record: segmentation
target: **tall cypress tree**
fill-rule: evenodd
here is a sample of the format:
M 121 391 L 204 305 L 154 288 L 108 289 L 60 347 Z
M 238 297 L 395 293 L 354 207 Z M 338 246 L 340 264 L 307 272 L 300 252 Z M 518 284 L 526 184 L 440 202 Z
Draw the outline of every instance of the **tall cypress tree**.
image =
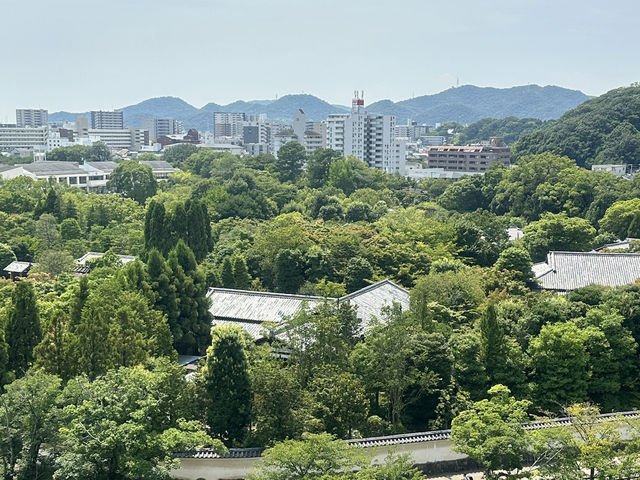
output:
M 71 325 L 72 329 L 79 324 L 81 320 L 82 310 L 84 307 L 89 296 L 89 285 L 87 276 L 83 276 L 80 280 L 78 290 L 74 294 L 73 298 L 71 302 Z
M 187 239 L 188 245 L 193 251 L 198 262 L 203 261 L 211 247 L 211 229 L 207 211 L 203 203 L 198 200 L 193 200 L 188 202 L 188 207 L 187 212 L 189 233 Z
M 180 239 L 181 239 L 191 246 L 189 242 L 190 219 L 183 203 L 178 203 L 170 219 L 171 225 L 171 243 L 170 248 L 175 247 Z
M 248 428 L 250 421 L 252 394 L 249 374 L 245 340 L 242 331 L 237 327 L 221 326 L 212 328 L 212 344 L 207 353 L 207 357 L 205 378 L 207 394 L 207 418 L 210 429 L 229 446 L 233 445 L 242 440 Z
M 194 254 L 181 239 L 175 248 L 170 252 L 167 264 L 171 274 L 172 287 L 177 298 L 178 314 L 172 329 L 174 335 L 175 347 L 179 354 L 204 354 L 210 341 L 211 315 L 208 310 L 209 302 L 206 296 L 207 288 L 205 277 L 198 269 Z
M 235 288 L 235 281 L 231 259 L 227 256 L 224 260 L 222 265 L 221 272 L 220 276 L 222 285 L 225 288 Z
M 145 230 L 144 235 L 146 251 L 156 248 L 164 255 L 169 251 L 170 241 L 171 232 L 166 217 L 165 208 L 163 204 L 152 200 L 147 210 L 145 217 Z
M 23 376 L 33 362 L 33 350 L 42 339 L 42 335 L 40 321 L 33 287 L 31 282 L 21 281 L 16 284 L 12 297 L 12 303 L 6 329 L 7 342 L 9 347 L 8 370 L 15 372 L 16 376 Z
M 235 287 L 236 288 L 245 290 L 249 288 L 251 283 L 251 278 L 249 274 L 245 258 L 241 255 L 234 256 L 232 265 L 233 267 L 233 275 Z

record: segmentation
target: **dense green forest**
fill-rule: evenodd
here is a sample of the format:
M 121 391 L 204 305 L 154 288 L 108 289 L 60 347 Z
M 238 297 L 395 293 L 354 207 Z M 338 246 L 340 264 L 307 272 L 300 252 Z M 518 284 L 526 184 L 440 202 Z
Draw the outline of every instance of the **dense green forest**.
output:
M 585 287 L 562 297 L 536 290 L 530 267 L 550 250 L 586 251 L 621 237 L 640 236 L 640 182 L 580 168 L 573 159 L 552 153 L 523 155 L 514 168 L 493 167 L 484 175 L 457 180 L 427 179 L 419 182 L 369 169 L 362 161 L 323 149 L 307 157 L 301 145 L 289 142 L 276 158 L 266 155 L 239 157 L 183 145 L 171 148 L 163 158 L 181 170 L 165 182 L 156 182 L 148 167 L 133 161 L 122 162 L 111 176 L 111 194 L 89 194 L 76 188 L 21 177 L 0 184 L 0 257 L 5 265 L 16 259 L 36 263 L 24 281 L 0 281 L 0 419 L 0 469 L 5 478 L 167 478 L 173 452 L 199 447 L 271 446 L 284 439 L 324 442 L 324 431 L 341 439 L 450 427 L 454 418 L 492 401 L 488 389 L 501 384 L 500 402 L 514 397 L 525 415 L 559 415 L 570 405 L 589 401 L 605 413 L 639 407 L 640 284 L 617 288 Z M 337 297 L 386 277 L 411 290 L 411 309 L 392 308 L 366 330 L 349 305 L 321 304 L 316 310 L 285 318 L 281 334 L 259 347 L 237 327 L 210 327 L 206 290 L 213 286 Z M 205 354 L 202 367 L 190 382 L 175 362 L 178 354 Z M 73 274 L 74 260 L 89 251 L 106 252 L 80 280 Z M 505 229 L 513 224 L 524 228 L 523 239 L 509 243 Z M 116 254 L 138 257 L 125 265 Z M 75 154 L 62 148 L 54 154 L 61 158 Z M 287 359 L 272 352 L 288 350 Z
M 556 121 L 523 137 L 513 148 L 516 159 L 529 154 L 545 152 L 550 152 L 570 157 L 581 166 L 589 166 L 593 164 L 640 164 L 640 118 L 638 114 L 640 107 L 640 86 L 635 84 L 630 87 L 618 88 L 596 98 L 589 100 L 564 114 Z

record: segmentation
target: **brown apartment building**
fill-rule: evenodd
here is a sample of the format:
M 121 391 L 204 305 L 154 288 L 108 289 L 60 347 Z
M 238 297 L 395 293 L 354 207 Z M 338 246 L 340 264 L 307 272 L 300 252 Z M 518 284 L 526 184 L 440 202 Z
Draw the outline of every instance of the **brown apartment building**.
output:
M 511 158 L 510 147 L 505 144 L 502 137 L 491 137 L 488 145 L 476 145 L 456 146 L 450 145 L 432 146 L 427 149 L 427 156 L 428 168 L 443 168 L 450 171 L 481 172 L 486 171 L 492 164 L 499 163 L 509 167 Z

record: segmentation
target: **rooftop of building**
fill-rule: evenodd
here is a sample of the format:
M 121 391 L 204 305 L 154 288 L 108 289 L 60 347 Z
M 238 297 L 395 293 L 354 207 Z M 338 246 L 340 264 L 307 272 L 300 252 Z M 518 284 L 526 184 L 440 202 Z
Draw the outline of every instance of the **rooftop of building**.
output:
M 535 278 L 543 289 L 564 292 L 594 284 L 612 287 L 621 286 L 634 283 L 640 276 L 640 254 L 622 253 L 575 252 L 552 251 L 547 256 L 547 261 L 534 264 L 532 268 Z
M 23 273 L 30 269 L 33 264 L 29 262 L 14 261 L 2 269 L 6 272 L 11 273 Z
M 78 163 L 73 162 L 53 161 L 37 161 L 27 164 L 17 164 L 16 167 L 20 167 L 24 170 L 38 176 L 72 175 L 77 175 L 86 174 L 86 172 L 79 167 Z
M 211 306 L 209 310 L 214 318 L 213 325 L 237 325 L 247 331 L 255 340 L 263 336 L 267 322 L 274 327 L 279 324 L 286 318 L 294 315 L 304 308 L 313 308 L 323 302 L 349 303 L 356 307 L 358 317 L 363 321 L 365 329 L 374 318 L 380 318 L 384 313 L 385 308 L 397 303 L 404 309 L 409 309 L 409 291 L 386 279 L 339 298 L 329 298 L 313 296 L 217 288 L 211 288 L 207 295 L 211 300 Z

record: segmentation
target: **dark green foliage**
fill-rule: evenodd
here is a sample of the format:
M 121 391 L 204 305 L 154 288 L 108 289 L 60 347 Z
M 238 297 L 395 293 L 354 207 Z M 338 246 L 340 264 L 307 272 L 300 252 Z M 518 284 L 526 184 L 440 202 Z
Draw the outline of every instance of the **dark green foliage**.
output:
M 302 169 L 306 161 L 306 151 L 303 145 L 297 142 L 288 142 L 279 149 L 274 166 L 274 169 L 278 174 L 281 181 L 291 181 L 297 179 L 302 172 Z
M 306 175 L 310 188 L 320 188 L 328 183 L 329 179 L 329 171 L 332 161 L 341 157 L 340 152 L 328 149 L 317 149 L 307 158 L 306 169 Z
M 304 256 L 299 250 L 283 249 L 278 254 L 275 260 L 275 283 L 277 291 L 288 293 L 296 293 L 304 282 L 305 278 L 304 276 L 306 268 Z
M 346 267 L 344 282 L 348 293 L 350 293 L 363 288 L 368 285 L 373 276 L 373 270 L 370 263 L 365 258 L 359 257 L 355 257 L 350 259 Z
M 230 257 L 225 257 L 224 261 L 223 261 L 220 274 L 220 278 L 222 287 L 227 288 L 235 288 L 236 284 L 235 283 L 235 278 L 233 272 L 233 266 Z
M 7 370 L 14 372 L 16 376 L 24 375 L 33 362 L 33 350 L 40 341 L 42 336 L 39 314 L 36 303 L 35 294 L 32 283 L 27 281 L 21 281 L 16 284 L 12 297 L 6 329 L 6 340 L 9 346 L 9 352 Z
M 12 262 L 17 260 L 17 257 L 9 246 L 5 244 L 0 244 L 0 269 L 4 269 L 7 266 Z
M 499 119 L 487 118 L 474 122 L 463 129 L 456 138 L 456 143 L 462 145 L 478 143 L 489 140 L 493 136 L 499 136 L 503 137 L 506 144 L 511 145 L 521 137 L 534 131 L 540 128 L 550 122 L 545 122 L 536 118 L 519 118 L 512 116 Z
M 207 352 L 206 369 L 204 376 L 206 391 L 206 403 L 207 421 L 211 431 L 229 445 L 237 444 L 245 435 L 251 419 L 251 406 L 252 396 L 245 339 L 243 333 L 239 328 L 225 327 L 214 327 L 211 332 L 212 343 Z
M 242 255 L 238 255 L 233 258 L 232 267 L 234 284 L 235 288 L 247 290 L 250 286 L 251 282 L 251 278 L 248 272 L 246 261 Z
M 108 185 L 114 192 L 123 194 L 125 197 L 132 198 L 140 204 L 144 204 L 147 198 L 155 195 L 157 188 L 157 182 L 150 166 L 141 164 L 134 160 L 128 160 L 119 164 L 117 168 L 112 172 L 109 178 Z

